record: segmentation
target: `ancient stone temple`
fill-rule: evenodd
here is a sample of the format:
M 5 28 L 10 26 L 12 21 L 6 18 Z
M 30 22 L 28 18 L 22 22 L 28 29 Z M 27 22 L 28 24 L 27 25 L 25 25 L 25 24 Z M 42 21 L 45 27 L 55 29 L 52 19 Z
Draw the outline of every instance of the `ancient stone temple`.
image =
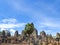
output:
M 32 37 L 33 35 L 35 39 L 36 38 L 38 37 L 38 31 L 35 29 L 32 34 Z
M 44 40 L 45 42 L 46 36 L 46 34 L 43 30 L 41 33 L 40 31 L 40 36 L 43 42 Z
M 7 44 L 18 44 L 25 45 L 23 44 L 28 45 L 29 43 L 29 39 L 28 35 L 24 34 L 23 30 L 21 34 L 19 34 L 17 30 L 14 35 L 15 36 L 11 36 L 10 32 L 8 31 L 2 31 L 2 33 L 0 35 L 0 44 L 4 43 Z M 38 33 L 36 29 L 35 28 L 33 32 L 30 36 L 30 44 L 33 45 L 51 45 L 49 44 L 54 45 L 56 45 L 54 44 L 58 45 L 58 38 L 56 41 L 56 38 L 53 38 L 52 35 L 45 35 L 47 34 L 43 31 L 40 32 L 40 35 L 38 35 Z M 58 32 L 57 37 L 60 38 L 60 33 L 59 34 Z M 60 40 L 59 43 L 60 45 Z M 54 42 L 54 43 L 53 44 L 53 42 Z
M 38 44 L 38 31 L 35 29 L 32 34 L 31 34 L 34 41 L 34 44 Z

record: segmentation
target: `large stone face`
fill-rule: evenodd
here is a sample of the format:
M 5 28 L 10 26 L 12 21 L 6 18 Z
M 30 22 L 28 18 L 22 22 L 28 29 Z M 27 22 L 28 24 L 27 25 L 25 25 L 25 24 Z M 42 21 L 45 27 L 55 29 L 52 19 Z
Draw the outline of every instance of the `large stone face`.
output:
M 58 33 L 56 34 L 57 38 L 60 38 L 60 33 Z
M 18 31 L 15 31 L 15 32 L 14 36 L 17 37 L 18 37 L 19 33 L 18 35 Z
M 31 35 L 32 39 L 32 41 L 35 43 L 33 44 L 38 44 L 38 33 L 36 29 L 35 29 Z
M 43 30 L 41 33 L 40 31 L 40 35 L 42 38 L 47 36 L 46 35 L 46 34 Z
M 38 33 L 36 29 L 35 28 L 33 32 L 30 36 L 30 42 L 37 43 L 38 41 Z M 29 41 L 29 39 L 27 38 L 29 38 L 27 34 L 26 36 L 22 30 L 22 32 L 21 37 L 25 40 Z
M 35 29 L 32 34 L 33 37 L 36 38 L 38 37 L 38 33 L 36 29 Z
M 30 38 L 32 38 L 37 39 L 38 35 L 38 33 L 36 29 L 35 29 L 31 35 L 30 34 Z M 22 37 L 26 37 L 25 38 L 29 36 L 27 34 L 26 36 L 22 30 L 22 35 L 21 33 Z
M 40 32 L 40 37 L 39 38 L 43 41 L 47 40 L 46 39 L 46 33 L 43 31 Z

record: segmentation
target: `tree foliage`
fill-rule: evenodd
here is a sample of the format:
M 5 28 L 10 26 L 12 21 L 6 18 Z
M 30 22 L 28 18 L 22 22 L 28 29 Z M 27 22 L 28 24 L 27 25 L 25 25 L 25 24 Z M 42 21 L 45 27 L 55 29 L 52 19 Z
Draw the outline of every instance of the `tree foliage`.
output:
M 26 33 L 24 34 L 29 34 L 29 35 L 33 32 L 34 28 L 34 24 L 33 23 L 29 23 L 27 24 L 26 24 L 24 32 Z

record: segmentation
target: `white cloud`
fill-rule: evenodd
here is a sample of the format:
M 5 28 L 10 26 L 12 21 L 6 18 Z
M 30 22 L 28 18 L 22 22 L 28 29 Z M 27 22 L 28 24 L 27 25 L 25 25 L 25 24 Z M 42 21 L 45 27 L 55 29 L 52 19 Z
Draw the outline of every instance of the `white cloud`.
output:
M 15 31 L 14 29 L 10 29 L 11 35 L 14 35 Z
M 3 19 L 2 22 L 5 23 L 17 23 L 17 20 L 13 18 L 9 18 L 11 19 Z
M 6 30 L 8 29 L 2 28 L 0 28 L 0 31 Z
M 25 23 L 18 23 L 16 24 L 0 24 L 0 28 L 14 28 L 21 27 L 25 25 Z
M 10 19 L 3 19 L 1 22 L 3 23 L 0 23 L 0 28 L 12 28 L 21 27 L 25 25 L 27 23 L 19 23 L 16 19 L 12 18 L 8 18 Z
M 2 19 L 2 21 L 0 21 L 1 22 L 3 23 L 0 23 L 0 31 L 7 30 L 9 30 L 11 33 L 13 35 L 15 31 L 14 28 L 18 28 L 25 27 L 23 26 L 27 23 L 23 23 L 17 22 L 19 21 L 13 18 L 8 18 L 10 19 Z

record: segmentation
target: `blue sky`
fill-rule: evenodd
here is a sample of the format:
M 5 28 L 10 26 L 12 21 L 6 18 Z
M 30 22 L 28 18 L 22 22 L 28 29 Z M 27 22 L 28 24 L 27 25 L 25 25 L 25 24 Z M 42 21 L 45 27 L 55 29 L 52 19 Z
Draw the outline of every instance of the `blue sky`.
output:
M 35 27 L 38 31 L 38 34 L 40 34 L 40 33 L 43 29 L 46 33 L 50 34 L 50 32 L 53 36 L 54 35 L 58 32 L 60 32 L 60 0 L 0 0 L 0 28 L 1 32 L 3 30 L 9 30 L 12 34 L 16 31 L 14 30 L 18 30 L 20 34 L 21 32 L 24 28 L 25 24 L 28 23 L 33 22 L 35 26 Z

